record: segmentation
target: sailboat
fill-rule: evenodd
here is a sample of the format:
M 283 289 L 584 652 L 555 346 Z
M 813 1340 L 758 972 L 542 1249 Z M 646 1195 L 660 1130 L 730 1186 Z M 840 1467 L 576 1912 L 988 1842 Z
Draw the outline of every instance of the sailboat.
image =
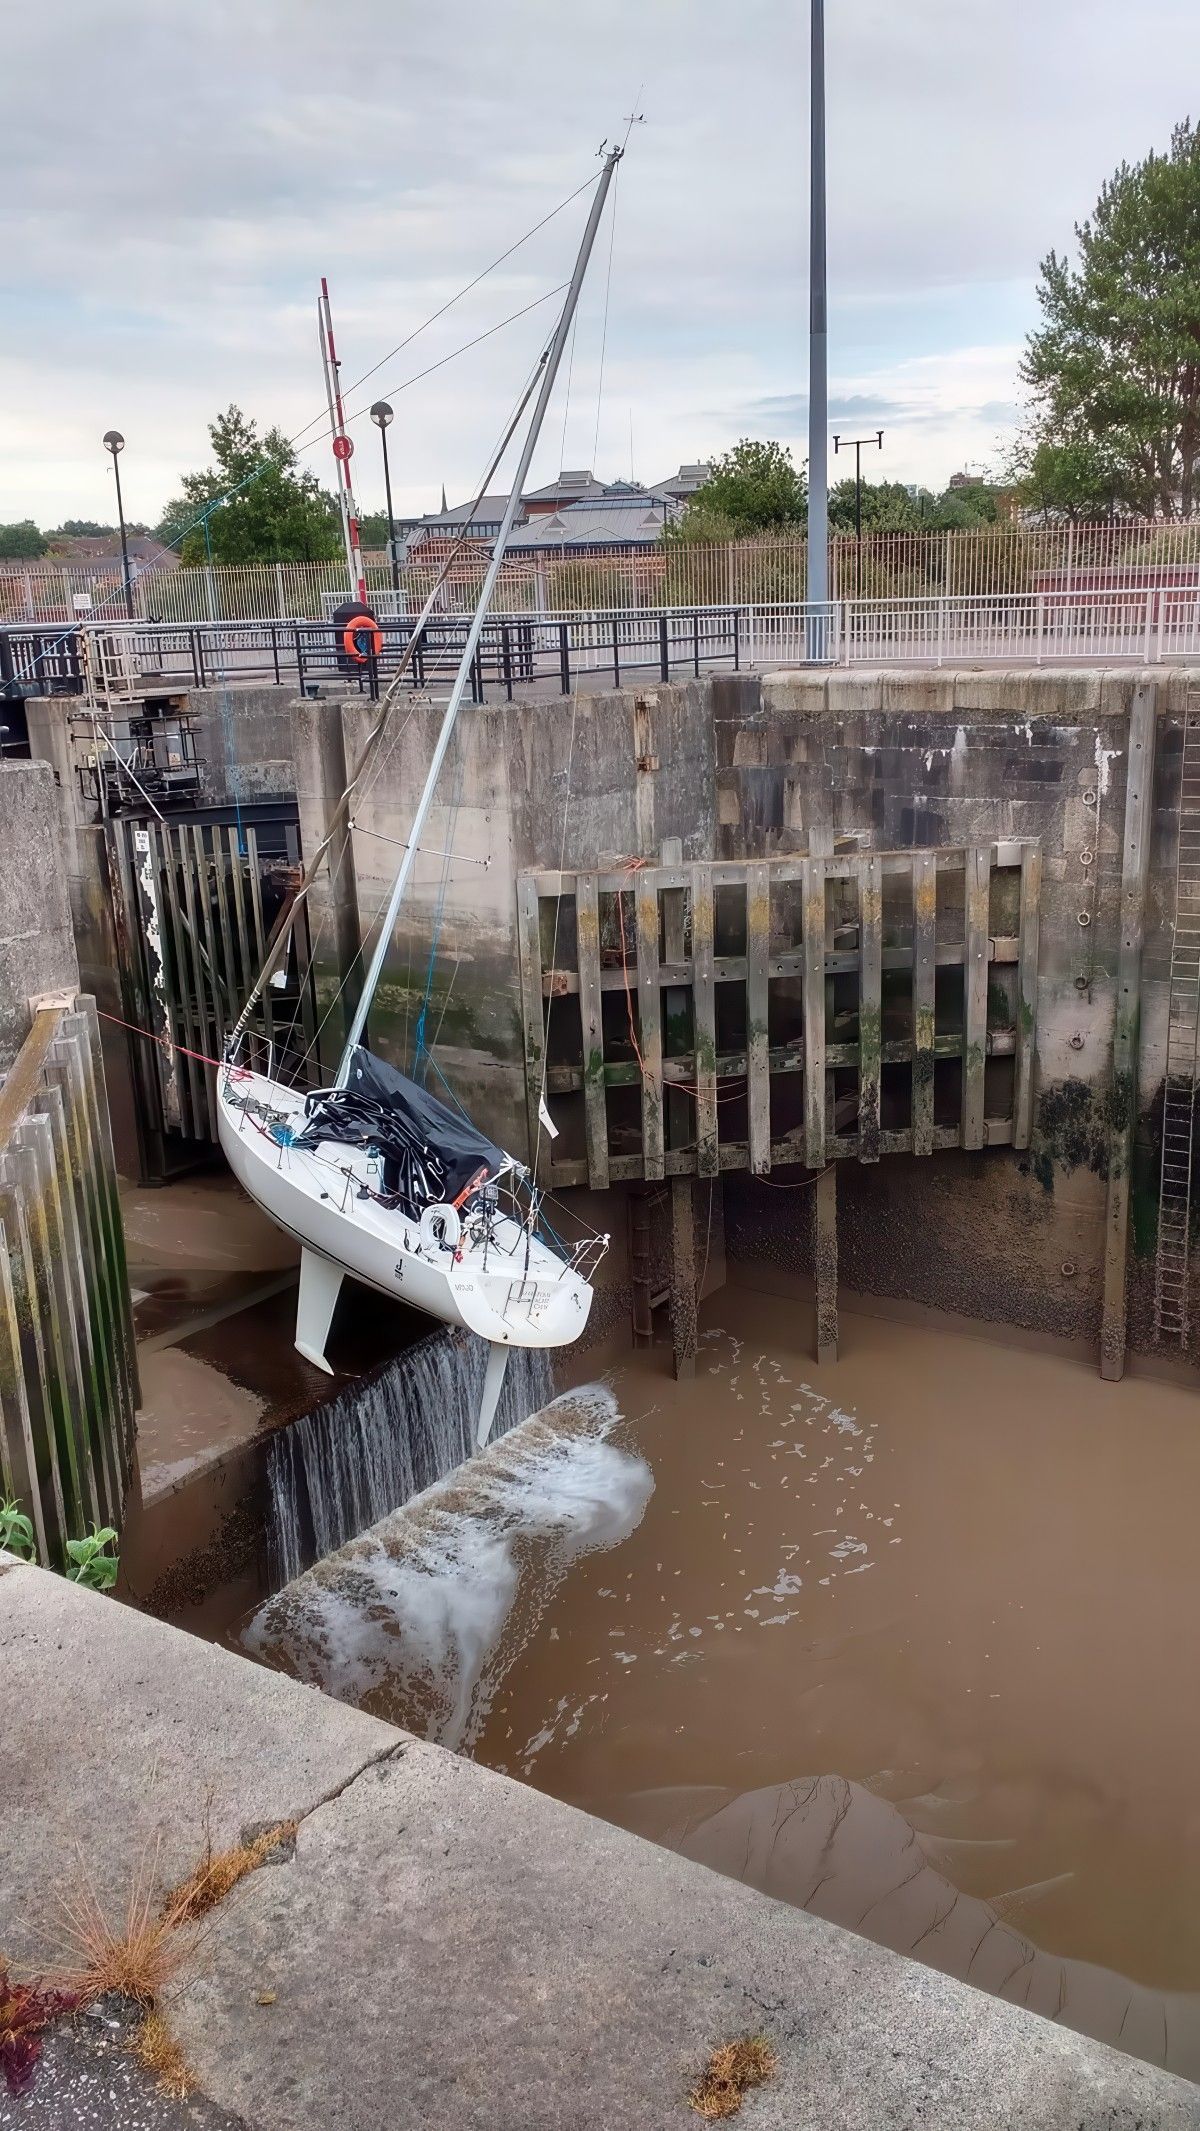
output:
M 218 1137 L 232 1171 L 251 1198 L 302 1246 L 295 1346 L 311 1363 L 329 1372 L 325 1345 L 345 1276 L 484 1337 L 491 1345 L 475 1434 L 479 1448 L 488 1440 L 513 1346 L 552 1348 L 576 1341 L 588 1321 L 594 1273 L 609 1239 L 591 1232 L 571 1248 L 543 1220 L 542 1195 L 530 1170 L 412 1079 L 371 1052 L 365 1040 L 368 1017 L 386 959 L 567 340 L 620 149 L 611 149 L 604 160 L 566 298 L 555 330 L 485 478 L 485 489 L 537 386 L 537 395 L 507 504 L 371 959 L 332 1087 L 305 1091 L 240 1062 L 252 1010 L 281 959 L 317 869 L 338 834 L 349 834 L 351 803 L 382 740 L 404 667 L 385 695 L 379 718 L 226 1044 L 217 1082 Z M 439 593 L 438 580 L 413 628 L 410 653 Z

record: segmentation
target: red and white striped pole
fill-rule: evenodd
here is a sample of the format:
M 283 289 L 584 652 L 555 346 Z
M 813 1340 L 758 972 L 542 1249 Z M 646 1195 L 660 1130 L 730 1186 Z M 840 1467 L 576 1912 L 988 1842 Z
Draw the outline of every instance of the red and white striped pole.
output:
M 367 596 L 357 512 L 349 472 L 349 461 L 353 452 L 353 442 L 346 430 L 327 280 L 322 276 L 318 311 L 321 347 L 332 435 L 332 447 L 338 473 L 339 498 L 350 580 L 355 596 L 365 604 Z

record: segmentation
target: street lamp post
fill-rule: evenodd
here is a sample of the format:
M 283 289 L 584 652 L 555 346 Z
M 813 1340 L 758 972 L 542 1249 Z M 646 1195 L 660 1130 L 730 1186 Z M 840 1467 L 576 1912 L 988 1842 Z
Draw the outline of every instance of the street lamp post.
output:
M 872 437 L 849 439 L 834 435 L 833 440 L 835 457 L 842 448 L 854 448 L 856 456 L 855 496 L 856 576 L 856 598 L 861 598 L 862 526 L 861 505 L 862 501 L 861 452 L 862 447 L 882 449 L 884 431 L 880 429 Z
M 122 558 L 126 610 L 129 620 L 135 619 L 126 527 L 124 518 L 122 493 L 119 470 L 119 455 L 124 446 L 124 436 L 114 429 L 105 433 L 102 442 L 111 455 L 115 478 Z
M 386 431 L 393 418 L 393 408 L 385 401 L 380 400 L 371 406 L 369 414 L 380 430 L 383 458 L 388 528 L 388 541 L 393 587 L 398 596 L 400 588 L 399 568 L 397 557 L 393 505 Z

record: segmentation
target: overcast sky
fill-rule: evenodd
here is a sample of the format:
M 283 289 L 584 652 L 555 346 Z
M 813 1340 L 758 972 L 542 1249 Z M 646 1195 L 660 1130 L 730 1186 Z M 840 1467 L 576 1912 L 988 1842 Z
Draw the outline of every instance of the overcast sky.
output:
M 561 463 L 625 477 L 632 469 L 647 480 L 749 435 L 782 438 L 803 459 L 807 378 L 807 6 L 800 0 L 366 0 L 349 9 L 328 0 L 45 0 L 8 9 L 4 34 L 4 179 L 0 202 L 0 520 L 114 514 L 102 431 L 123 430 L 126 511 L 153 523 L 184 470 L 207 462 L 206 422 L 231 400 L 292 434 L 321 411 L 314 303 L 320 274 L 329 275 L 345 382 L 356 378 L 594 171 L 597 146 L 642 109 L 619 180 L 602 396 L 598 392 L 608 258 L 607 224 L 580 315 L 569 405 L 551 415 L 534 471 L 549 479 Z M 940 486 L 960 464 L 993 462 L 1016 413 L 1018 354 L 1034 315 L 1037 260 L 1066 243 L 1114 164 L 1165 144 L 1200 74 L 1200 8 L 1185 0 L 827 0 L 831 427 L 886 431 L 873 473 Z M 546 305 L 407 392 L 404 380 L 563 280 L 583 223 L 581 198 L 371 379 L 351 407 L 389 396 L 398 510 L 466 496 L 554 312 Z M 382 505 L 377 436 L 366 419 L 353 425 L 360 506 Z M 306 458 L 331 481 L 327 443 Z

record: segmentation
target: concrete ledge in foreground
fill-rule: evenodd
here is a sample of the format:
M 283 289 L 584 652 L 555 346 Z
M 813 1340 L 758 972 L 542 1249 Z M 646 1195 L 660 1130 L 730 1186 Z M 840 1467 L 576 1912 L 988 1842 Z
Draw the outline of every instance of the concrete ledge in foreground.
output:
M 779 2053 L 779 2074 L 744 2103 L 744 2131 L 830 2131 L 925 2126 L 931 2131 L 1165 2131 L 1200 2126 L 1200 2091 L 787 1907 L 123 1607 L 30 1567 L 0 1568 L 6 1719 L 0 1739 L 0 1946 L 29 1958 L 53 1911 L 53 1886 L 86 1868 L 104 1899 L 118 1902 L 159 1834 L 164 1885 L 191 1868 L 206 1844 L 232 1841 L 247 1824 L 298 1817 L 295 1859 L 257 1871 L 213 1915 L 200 1960 L 170 2017 L 210 2102 L 264 2131 L 432 2126 L 439 2131 L 688 2131 L 687 2089 L 710 2049 L 746 2030 L 766 2031 Z M 20 2108 L 31 2129 L 38 2121 L 36 2091 Z

